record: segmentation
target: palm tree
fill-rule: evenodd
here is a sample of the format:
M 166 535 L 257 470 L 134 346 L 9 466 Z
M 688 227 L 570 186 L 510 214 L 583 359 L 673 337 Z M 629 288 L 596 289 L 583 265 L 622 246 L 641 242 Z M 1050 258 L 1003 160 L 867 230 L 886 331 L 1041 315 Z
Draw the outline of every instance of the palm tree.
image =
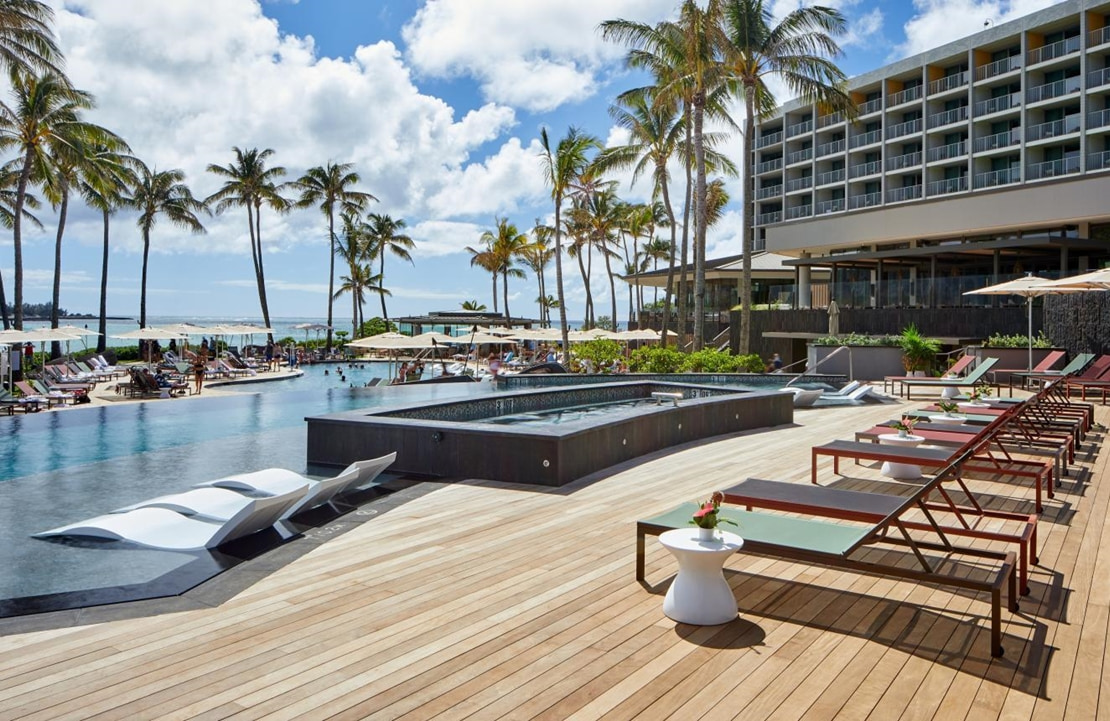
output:
M 20 155 L 22 163 L 18 182 L 13 227 L 15 328 L 22 330 L 23 320 L 22 210 L 26 193 L 34 170 L 49 167 L 48 156 L 51 147 L 65 144 L 65 139 L 71 128 L 80 123 L 79 112 L 92 107 L 92 97 L 87 93 L 73 89 L 61 76 L 48 72 L 39 78 L 13 69 L 10 77 L 14 104 L 0 103 L 0 148 L 16 148 Z
M 373 274 L 370 264 L 356 265 L 350 267 L 350 275 L 340 276 L 341 286 L 336 290 L 335 300 L 348 291 L 352 296 L 353 308 L 352 327 L 353 325 L 352 338 L 358 337 L 359 329 L 364 325 L 363 309 L 366 292 L 383 292 L 389 295 L 389 291 L 380 287 L 380 275 Z
M 856 109 L 844 87 L 846 77 L 831 60 L 841 52 L 834 38 L 846 32 L 846 21 L 836 9 L 816 6 L 796 8 L 776 24 L 764 0 L 726 0 L 722 20 L 726 43 L 723 48 L 725 66 L 730 82 L 742 100 L 745 114 L 743 131 L 744 187 L 748 188 L 755 118 L 767 116 L 778 104 L 766 81 L 772 74 L 782 81 L 791 94 L 806 103 L 817 103 L 830 112 L 841 112 L 852 118 Z M 754 199 L 745 194 L 743 210 L 743 247 L 739 349 L 741 354 L 749 353 L 751 322 L 751 271 L 754 216 Z
M 296 206 L 305 208 L 317 205 L 328 219 L 328 235 L 330 268 L 329 277 L 326 351 L 330 353 L 332 346 L 332 339 L 335 263 L 335 237 L 334 219 L 337 206 L 341 214 L 361 212 L 370 200 L 378 200 L 369 193 L 354 190 L 353 186 L 360 182 L 360 176 L 352 170 L 353 164 L 336 164 L 329 161 L 326 165 L 311 168 L 293 184 L 301 194 Z
M 538 298 L 543 298 L 547 296 L 546 290 L 545 269 L 550 262 L 554 252 L 550 245 L 554 229 L 541 223 L 537 220 L 532 230 L 533 240 L 522 256 L 522 261 L 535 275 L 537 280 L 539 293 Z M 540 316 L 541 326 L 550 321 L 546 315 L 548 308 L 540 302 Z
M 378 214 L 369 214 L 368 219 L 368 225 L 370 244 L 370 254 L 379 260 L 380 294 L 383 320 L 388 321 L 388 317 L 385 300 L 387 293 L 384 288 L 385 258 L 387 254 L 391 254 L 403 260 L 413 263 L 410 251 L 414 248 L 415 244 L 412 238 L 402 232 L 406 227 L 406 222 L 402 219 L 393 219 L 390 215 Z
M 594 324 L 593 320 L 595 316 L 591 281 L 592 261 L 591 246 L 589 242 L 589 231 L 585 216 L 585 212 L 580 206 L 579 201 L 576 201 L 568 211 L 564 224 L 570 241 L 567 247 L 567 255 L 576 261 L 580 271 L 585 295 L 585 301 L 583 317 L 585 328 L 592 328 Z
M 476 248 L 468 246 L 464 249 L 471 254 L 470 265 L 472 267 L 476 266 L 490 273 L 492 278 L 492 292 L 493 312 L 498 314 L 498 294 L 497 290 L 498 264 L 495 256 L 491 248 L 488 245 L 481 248 Z
M 591 248 L 597 248 L 604 262 L 610 287 L 611 311 L 611 320 L 615 328 L 617 324 L 617 303 L 615 295 L 615 279 L 612 269 L 611 261 L 615 253 L 612 247 L 615 241 L 621 221 L 621 207 L 612 188 L 604 188 L 587 196 L 585 203 L 580 209 L 582 221 L 587 230 L 587 242 Z
M 150 168 L 138 158 L 133 161 L 136 180 L 129 196 L 123 198 L 123 205 L 139 212 L 137 223 L 143 238 L 143 254 L 141 280 L 140 327 L 146 327 L 146 308 L 148 265 L 151 232 L 159 216 L 163 216 L 173 225 L 201 234 L 207 232 L 197 216 L 199 213 L 210 214 L 207 205 L 193 196 L 191 191 L 185 183 L 185 172 L 179 169 L 164 171 Z
M 55 13 L 47 4 L 38 0 L 0 0 L 0 65 L 9 70 L 18 70 L 26 73 L 46 71 L 61 75 L 62 55 L 55 43 L 51 26 Z
M 563 349 L 565 353 L 569 348 L 569 343 L 562 269 L 561 207 L 565 196 L 572 183 L 588 165 L 590 149 L 600 149 L 600 142 L 594 137 L 583 132 L 572 126 L 553 150 L 545 127 L 541 132 L 542 157 L 545 173 L 545 182 L 550 186 L 555 208 L 555 252 L 557 293 Z
M 352 294 L 352 337 L 357 337 L 359 330 L 363 324 L 363 310 L 366 292 L 388 293 L 381 285 L 381 274 L 375 275 L 368 261 L 372 260 L 373 240 L 370 226 L 357 217 L 346 214 L 342 217 L 343 231 L 337 241 L 336 253 L 348 264 L 349 275 L 341 277 L 342 285 L 336 292 L 336 298 L 347 292 Z
M 232 207 L 246 207 L 252 260 L 264 326 L 270 327 L 263 258 L 260 212 L 263 203 L 279 213 L 287 212 L 291 205 L 289 200 L 281 196 L 281 192 L 287 185 L 275 182 L 286 173 L 285 168 L 278 166 L 266 168 L 266 160 L 275 152 L 271 149 L 260 150 L 254 147 L 245 151 L 233 146 L 236 161 L 226 166 L 208 164 L 207 171 L 226 180 L 224 185 L 203 201 L 210 205 L 214 203 L 217 216 Z M 269 334 L 268 338 L 271 342 L 274 338 Z
M 524 273 L 513 264 L 528 251 L 530 243 L 526 234 L 521 233 L 515 225 L 509 222 L 507 218 L 495 218 L 496 230 L 484 232 L 480 239 L 485 244 L 492 256 L 492 263 L 502 280 L 506 327 L 511 326 L 511 316 L 509 308 L 508 287 L 508 278 L 525 278 Z
M 654 238 L 644 246 L 643 253 L 645 262 L 651 262 L 654 271 L 658 271 L 658 264 L 660 260 L 671 263 L 671 269 L 668 273 L 668 280 L 673 279 L 673 255 L 675 248 L 672 234 L 671 243 L 659 237 Z M 669 301 L 664 300 L 664 316 L 669 315 Z M 653 303 L 658 304 L 658 287 L 655 288 Z M 665 293 L 665 298 L 670 297 Z
M 13 166 L 12 162 L 0 168 L 0 225 L 11 230 L 14 224 L 14 210 L 17 196 L 16 189 L 20 173 Z M 42 206 L 37 197 L 29 193 L 24 198 L 23 218 L 39 229 L 43 229 L 43 225 L 27 208 L 36 209 Z M 11 326 L 4 289 L 2 274 L 0 274 L 0 314 L 3 330 L 8 330 Z
M 476 300 L 468 300 L 461 303 L 461 309 L 465 311 L 481 312 L 486 310 L 487 306 Z

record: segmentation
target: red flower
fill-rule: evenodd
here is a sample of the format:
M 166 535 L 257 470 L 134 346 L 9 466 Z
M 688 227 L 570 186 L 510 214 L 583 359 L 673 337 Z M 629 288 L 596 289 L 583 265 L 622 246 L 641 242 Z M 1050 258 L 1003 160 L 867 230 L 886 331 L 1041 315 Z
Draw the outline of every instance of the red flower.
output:
M 694 513 L 694 519 L 701 519 L 714 513 L 715 513 L 716 509 L 710 504 L 705 504 L 701 509 Z

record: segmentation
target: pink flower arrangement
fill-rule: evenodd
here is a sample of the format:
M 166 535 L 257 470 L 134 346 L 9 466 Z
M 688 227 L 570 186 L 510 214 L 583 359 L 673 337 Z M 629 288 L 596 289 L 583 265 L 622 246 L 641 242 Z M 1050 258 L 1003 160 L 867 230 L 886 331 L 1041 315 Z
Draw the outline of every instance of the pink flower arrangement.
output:
M 715 491 L 709 500 L 699 504 L 699 509 L 694 513 L 690 523 L 700 528 L 713 529 L 720 524 L 739 525 L 730 519 L 719 517 L 718 513 L 721 503 L 724 499 L 723 493 Z

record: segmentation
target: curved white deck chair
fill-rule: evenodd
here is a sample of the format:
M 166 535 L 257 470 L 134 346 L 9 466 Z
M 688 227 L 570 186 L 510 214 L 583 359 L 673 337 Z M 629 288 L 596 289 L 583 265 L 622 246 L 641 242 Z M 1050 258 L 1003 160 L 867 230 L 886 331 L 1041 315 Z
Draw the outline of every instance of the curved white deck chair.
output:
M 288 470 L 276 468 L 196 484 L 197 489 L 210 488 L 229 489 L 267 495 L 274 495 L 283 493 L 296 484 L 308 484 L 308 491 L 304 498 L 288 510 L 282 518 L 289 518 L 299 513 L 321 506 L 334 498 L 370 483 L 396 460 L 397 453 L 393 452 L 382 457 L 353 463 L 333 478 L 315 481 Z
M 241 493 L 221 488 L 198 488 L 186 492 L 157 497 L 114 510 L 114 514 L 124 513 L 141 508 L 163 508 L 193 517 L 208 521 L 224 522 L 229 520 L 255 499 Z M 308 486 L 302 482 L 300 492 L 302 497 Z
M 168 550 L 196 550 L 214 547 L 268 528 L 275 524 L 288 509 L 300 499 L 298 495 L 291 493 L 267 498 L 254 498 L 230 519 L 221 523 L 211 522 L 185 516 L 175 511 L 164 508 L 140 508 L 123 513 L 107 514 L 32 535 L 37 538 L 64 536 L 95 537 L 132 542 L 139 545 Z

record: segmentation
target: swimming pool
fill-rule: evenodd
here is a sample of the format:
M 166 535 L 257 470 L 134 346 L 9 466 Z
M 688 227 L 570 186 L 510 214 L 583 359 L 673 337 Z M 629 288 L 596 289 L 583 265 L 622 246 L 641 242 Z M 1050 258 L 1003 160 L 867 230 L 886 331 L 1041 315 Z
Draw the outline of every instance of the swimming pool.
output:
M 286 377 L 260 383 L 254 377 L 247 382 L 235 382 L 221 383 L 219 387 L 226 390 L 248 393 L 284 393 L 292 390 L 305 391 L 331 391 L 365 387 L 370 380 L 379 379 L 383 385 L 388 385 L 398 366 L 384 361 L 365 361 L 356 363 L 330 363 L 306 364 L 298 367 L 303 372 L 303 376 L 292 378 Z

